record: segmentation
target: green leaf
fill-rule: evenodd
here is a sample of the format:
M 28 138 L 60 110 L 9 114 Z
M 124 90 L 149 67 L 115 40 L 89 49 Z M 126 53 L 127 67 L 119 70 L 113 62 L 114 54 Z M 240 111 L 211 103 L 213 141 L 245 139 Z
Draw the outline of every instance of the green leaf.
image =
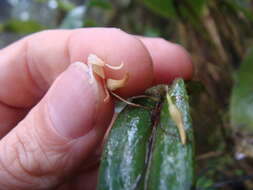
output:
M 156 13 L 164 17 L 169 18 L 176 18 L 177 16 L 176 10 L 173 4 L 172 0 L 143 0 L 143 3 L 149 8 Z
M 153 137 L 152 151 L 151 156 L 146 174 L 145 182 L 145 186 L 147 189 L 168 190 L 190 190 L 194 184 L 195 171 L 194 170 L 194 140 L 188 101 L 188 98 L 183 79 L 175 79 L 172 85 L 171 85 L 168 93 L 160 108 L 160 115 L 158 125 L 155 129 Z M 183 130 L 185 131 L 186 139 L 186 143 L 183 144 L 178 128 L 178 123 L 175 122 L 174 118 L 170 109 L 172 105 L 177 109 L 181 119 Z
M 236 79 L 234 87 L 232 91 L 232 93 L 230 105 L 230 117 L 232 126 L 238 129 L 250 131 L 253 135 L 253 73 L 253 46 L 248 52 L 245 57 L 236 76 Z
M 17 19 L 13 19 L 11 20 L 10 20 L 3 25 L 3 30 L 10 32 L 12 32 L 20 34 L 27 34 L 39 31 L 41 30 L 46 29 L 46 27 L 42 25 L 41 25 L 35 21 L 30 20 L 26 21 L 16 20 Z
M 60 27 L 60 28 L 64 28 L 71 29 L 83 27 L 83 23 L 84 19 L 83 19 L 85 11 L 86 11 L 86 7 L 84 6 L 79 6 L 70 11 L 64 19 Z
M 101 160 L 99 172 L 99 176 L 98 181 L 97 190 L 103 190 L 107 189 L 114 190 L 128 190 L 140 189 L 141 183 L 144 177 L 143 172 L 145 171 L 149 145 L 150 137 L 152 130 L 152 110 L 157 103 L 150 99 L 146 99 L 142 98 L 135 101 L 140 105 L 150 107 L 151 109 L 147 109 L 140 107 L 127 106 L 119 113 L 109 133 L 104 149 Z

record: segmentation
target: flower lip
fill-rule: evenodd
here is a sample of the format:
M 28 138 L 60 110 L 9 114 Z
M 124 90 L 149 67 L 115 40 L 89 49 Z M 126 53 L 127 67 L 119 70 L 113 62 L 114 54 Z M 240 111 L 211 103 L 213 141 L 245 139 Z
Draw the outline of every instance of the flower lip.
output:
M 109 64 L 106 64 L 104 61 L 94 54 L 89 54 L 88 59 L 87 57 L 87 62 L 89 70 L 89 72 L 91 75 L 92 79 L 95 79 L 94 74 L 94 73 L 102 79 L 103 79 L 103 85 L 105 92 L 106 96 L 104 100 L 105 102 L 109 100 L 109 96 L 110 96 L 109 92 L 112 91 L 116 90 L 119 88 L 125 87 L 128 81 L 129 77 L 129 73 L 125 73 L 125 74 L 122 79 L 112 79 L 110 78 L 106 79 L 104 68 L 105 66 L 113 70 L 119 70 L 123 68 L 124 64 L 123 62 L 118 66 L 113 66 Z

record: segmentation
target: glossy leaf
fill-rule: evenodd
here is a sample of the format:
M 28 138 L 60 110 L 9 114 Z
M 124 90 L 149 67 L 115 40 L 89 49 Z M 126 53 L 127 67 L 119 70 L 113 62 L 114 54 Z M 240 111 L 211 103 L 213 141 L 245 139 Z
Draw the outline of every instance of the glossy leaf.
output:
M 186 144 L 182 144 L 177 126 L 177 125 L 170 114 L 169 109 L 169 103 L 166 99 L 163 103 L 161 108 L 160 117 L 160 121 L 157 127 L 156 132 L 154 136 L 154 143 L 152 148 L 152 152 L 146 179 L 145 184 L 145 189 L 152 190 L 168 190 L 166 189 L 175 190 L 191 190 L 194 184 L 194 147 L 193 130 L 191 122 L 187 93 L 182 79 L 178 79 L 174 81 L 174 82 L 169 91 L 169 95 L 173 103 L 181 113 L 184 129 L 187 136 L 186 140 Z
M 97 189 L 102 190 L 108 189 L 115 190 L 138 190 L 168 190 L 166 189 L 176 190 L 180 189 L 189 190 L 194 186 L 194 146 L 193 131 L 191 123 L 187 93 L 182 79 L 176 79 L 170 88 L 168 96 L 172 97 L 169 102 L 176 106 L 181 115 L 183 126 L 187 136 L 187 140 L 185 144 L 182 143 L 177 126 L 169 112 L 168 100 L 165 96 L 165 91 L 166 87 L 162 85 L 149 89 L 146 93 L 154 98 L 147 98 L 135 99 L 136 103 L 150 108 L 149 109 L 138 107 L 127 106 L 119 114 L 110 132 L 106 143 L 101 161 L 99 173 L 99 177 Z
M 127 106 L 118 116 L 113 125 L 108 137 L 108 139 L 103 153 L 99 171 L 99 176 L 97 190 L 104 190 L 108 189 L 113 190 L 117 190 L 140 189 L 141 182 L 144 178 L 144 171 L 146 167 L 146 159 L 148 151 L 149 136 L 150 136 L 152 129 L 151 111 L 140 107 Z M 144 106 L 150 106 L 150 108 L 155 103 L 149 99 L 143 99 L 136 102 L 134 102 Z

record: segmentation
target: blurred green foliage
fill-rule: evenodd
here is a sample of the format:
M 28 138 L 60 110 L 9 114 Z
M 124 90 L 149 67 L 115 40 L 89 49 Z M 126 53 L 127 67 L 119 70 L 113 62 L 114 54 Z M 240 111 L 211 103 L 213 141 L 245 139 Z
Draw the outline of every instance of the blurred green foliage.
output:
M 103 0 L 91 0 L 90 2 L 89 0 L 88 6 L 91 7 L 96 7 L 104 9 L 108 9 L 108 10 L 112 9 L 112 6 L 110 2 Z
M 196 184 L 196 188 L 199 189 L 203 189 L 207 190 L 208 187 L 208 189 L 209 190 L 214 190 L 214 188 L 209 188 L 210 187 L 214 184 L 214 181 L 211 179 L 205 176 L 202 176 L 198 178 Z
M 75 8 L 68 12 L 68 13 L 64 18 L 60 26 L 60 28 L 64 28 L 71 29 L 80 28 L 84 26 L 83 19 L 84 14 L 86 10 L 87 9 L 83 6 L 79 6 Z
M 203 10 L 207 4 L 212 2 L 212 0 L 184 0 L 180 1 L 174 0 L 170 0 L 166 1 L 162 0 L 142 0 L 144 4 L 146 4 L 149 8 L 162 16 L 166 17 L 167 18 L 178 18 L 182 17 L 182 16 L 191 18 L 193 15 L 198 16 L 196 15 L 200 16 L 203 12 Z M 220 2 L 220 3 L 225 5 L 229 8 L 234 10 L 236 12 L 242 12 L 246 17 L 252 21 L 253 21 L 253 15 L 252 10 L 248 8 L 251 7 L 250 2 L 249 0 L 225 0 Z
M 193 14 L 196 15 L 200 15 L 202 12 L 206 2 L 206 0 L 193 0 L 195 1 L 189 0 L 180 1 L 172 0 L 165 1 L 163 0 L 143 0 L 144 3 L 152 10 L 156 12 L 162 16 L 169 18 L 180 18 L 181 15 L 184 14 L 184 16 L 188 16 Z
M 13 32 L 17 33 L 18 34 L 27 34 L 39 31 L 47 28 L 47 27 L 40 25 L 38 22 L 30 20 L 26 21 L 25 21 L 14 19 L 10 20 L 8 20 L 5 24 L 4 23 L 0 29 L 0 31 L 2 27 L 2 31 Z
M 58 9 L 59 9 L 63 10 L 67 12 L 68 11 L 70 11 L 75 8 L 75 4 L 70 2 L 71 1 L 64 1 L 58 0 L 56 1 L 58 5 Z
M 148 7 L 151 11 L 160 16 L 166 19 L 171 20 L 189 22 L 196 28 L 201 31 L 203 31 L 203 27 L 201 27 L 201 22 L 200 17 L 203 16 L 204 12 L 208 5 L 212 4 L 212 0 L 184 0 L 180 1 L 174 0 L 139 0 L 139 3 L 144 5 Z M 62 28 L 77 28 L 87 26 L 95 26 L 97 22 L 97 19 L 89 18 L 89 14 L 87 17 L 87 11 L 94 9 L 100 9 L 104 11 L 108 10 L 113 11 L 117 10 L 117 6 L 113 5 L 112 1 L 108 0 L 90 0 L 85 3 L 77 5 L 73 2 L 69 0 L 53 0 L 57 7 L 54 11 L 58 12 L 58 26 Z M 36 23 L 38 21 L 31 19 L 27 20 L 23 20 L 19 18 L 12 18 L 16 21 L 8 21 L 1 24 L 2 31 L 14 32 L 21 33 L 29 33 L 33 32 L 38 31 L 44 28 L 51 28 L 46 26 L 39 26 L 42 24 Z M 225 7 L 231 11 L 236 13 L 240 12 L 251 21 L 253 21 L 253 14 L 251 9 L 249 9 L 250 5 L 250 1 L 246 0 L 225 0 L 220 2 L 220 7 Z M 146 27 L 145 33 L 148 35 L 155 36 L 159 33 L 159 28 Z M 50 3 L 51 0 L 34 0 L 35 2 L 40 3 Z M 26 29 L 18 29 L 23 26 L 22 23 Z
M 167 18 L 175 18 L 177 15 L 175 8 L 172 1 L 156 0 L 144 0 L 143 2 L 152 10 L 157 13 Z
M 236 82 L 232 92 L 230 110 L 230 116 L 233 127 L 234 126 L 239 129 L 242 133 L 242 130 L 246 130 L 248 134 L 253 134 L 253 83 L 252 85 L 253 79 L 253 48 L 250 48 L 245 57 L 238 72 L 236 73 L 235 78 Z
M 251 8 L 250 1 L 248 0 L 226 0 L 227 5 L 236 12 L 239 11 L 243 13 L 247 18 L 248 19 L 253 22 L 253 15 L 252 10 L 249 9 L 250 6 Z
M 55 0 L 55 2 L 57 5 L 58 9 L 68 12 L 66 11 L 70 11 L 76 7 L 76 5 L 70 1 L 62 0 Z M 41 3 L 47 3 L 51 0 L 35 0 L 36 2 Z

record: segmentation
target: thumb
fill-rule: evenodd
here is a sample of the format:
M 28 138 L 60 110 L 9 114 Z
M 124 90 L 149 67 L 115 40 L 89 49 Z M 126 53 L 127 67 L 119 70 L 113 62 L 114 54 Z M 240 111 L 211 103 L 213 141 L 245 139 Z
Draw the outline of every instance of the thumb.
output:
M 66 177 L 70 177 L 77 167 L 81 165 L 89 164 L 87 160 L 91 160 L 89 156 L 92 155 L 96 148 L 101 142 L 105 131 L 111 119 L 113 110 L 111 102 L 107 103 L 103 101 L 104 96 L 102 88 L 100 84 L 90 78 L 86 64 L 74 63 L 56 79 L 54 83 L 40 103 L 33 108 L 23 121 L 22 121 L 7 135 L 0 141 L 0 179 L 1 189 L 17 189 L 21 190 L 38 189 L 47 189 L 55 187 L 62 183 Z

